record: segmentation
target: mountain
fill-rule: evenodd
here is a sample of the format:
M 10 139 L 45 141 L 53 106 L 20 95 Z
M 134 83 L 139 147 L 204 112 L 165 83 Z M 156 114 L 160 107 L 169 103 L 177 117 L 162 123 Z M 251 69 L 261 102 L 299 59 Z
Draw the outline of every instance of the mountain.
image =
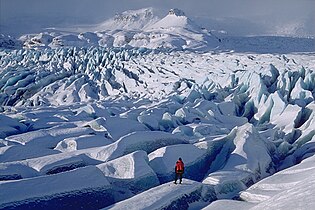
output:
M 314 52 L 315 46 L 314 38 L 285 37 L 277 36 L 231 36 L 228 32 L 220 30 L 215 30 L 212 28 L 222 28 L 217 25 L 223 23 L 222 27 L 233 25 L 237 27 L 235 20 L 225 20 L 220 22 L 201 18 L 191 18 L 186 16 L 184 12 L 178 9 L 171 9 L 164 17 L 160 18 L 160 11 L 152 8 L 145 8 L 137 10 L 129 10 L 116 15 L 112 18 L 98 24 L 90 25 L 80 25 L 73 27 L 69 26 L 64 28 L 51 28 L 36 34 L 27 34 L 23 35 L 14 43 L 14 48 L 47 48 L 72 47 L 70 46 L 85 47 L 97 46 L 106 47 L 127 47 L 145 48 L 163 50 L 179 50 L 198 51 L 203 52 L 211 50 L 222 51 L 267 53 L 268 52 L 276 53 L 299 52 Z M 2 48 L 12 48 L 12 42 L 3 41 Z M 252 27 L 250 22 L 240 23 L 243 28 Z
M 198 26 L 181 11 L 177 9 L 171 9 L 169 13 L 164 18 L 160 19 L 155 13 L 159 13 L 152 8 L 147 8 L 143 9 L 126 11 L 120 14 L 99 24 L 90 26 L 80 26 L 79 29 L 75 28 L 69 28 L 51 29 L 48 31 L 37 34 L 25 34 L 18 39 L 23 42 L 23 46 L 27 48 L 37 48 L 46 47 L 55 48 L 69 46 L 87 47 L 88 46 L 119 47 L 141 47 L 153 49 L 161 48 L 168 49 L 177 49 L 200 50 L 212 49 L 216 47 L 218 43 L 217 39 L 213 37 L 207 32 L 203 30 Z
M 200 26 L 199 26 L 189 18 L 185 14 L 184 12 L 178 9 L 171 9 L 168 14 L 163 18 L 154 24 L 145 28 L 145 32 L 141 34 L 141 38 L 148 40 L 148 44 L 149 48 L 157 48 L 161 47 L 170 48 L 181 49 L 202 50 L 206 50 L 215 49 L 219 44 L 218 40 L 206 31 L 202 30 Z
M 163 18 L 157 22 L 152 25 L 147 27 L 147 30 L 170 30 L 174 28 L 178 28 L 190 30 L 200 32 L 201 30 L 201 28 L 195 24 L 192 20 L 187 17 L 184 12 L 180 10 L 175 8 L 176 9 L 171 9 L 167 15 Z
M 112 18 L 96 26 L 94 30 L 102 32 L 103 31 L 124 30 L 134 30 L 138 31 L 141 30 L 146 27 L 153 24 L 159 20 L 158 16 L 155 15 L 156 11 L 152 8 L 143 8 L 145 9 L 135 10 L 129 10 L 124 12 L 120 14 L 116 14 L 115 17 Z

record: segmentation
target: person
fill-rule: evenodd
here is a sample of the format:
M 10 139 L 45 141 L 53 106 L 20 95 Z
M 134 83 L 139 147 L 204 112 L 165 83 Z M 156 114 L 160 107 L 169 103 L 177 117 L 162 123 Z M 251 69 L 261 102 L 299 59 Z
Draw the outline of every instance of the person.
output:
M 176 163 L 175 168 L 175 179 L 174 183 L 177 184 L 177 180 L 179 179 L 179 184 L 183 183 L 182 182 L 182 176 L 184 172 L 184 164 L 181 158 L 180 157 Z

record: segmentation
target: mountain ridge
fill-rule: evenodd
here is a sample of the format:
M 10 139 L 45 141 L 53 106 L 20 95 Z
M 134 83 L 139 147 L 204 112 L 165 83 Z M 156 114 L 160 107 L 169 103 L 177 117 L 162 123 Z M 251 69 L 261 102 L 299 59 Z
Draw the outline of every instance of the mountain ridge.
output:
M 89 47 L 93 46 L 112 47 L 130 47 L 154 49 L 185 50 L 206 52 L 204 51 L 222 51 L 245 52 L 276 52 L 280 53 L 293 52 L 315 52 L 315 46 L 314 38 L 283 37 L 279 36 L 256 36 L 244 37 L 230 36 L 228 32 L 216 31 L 209 28 L 204 28 L 190 18 L 186 16 L 184 12 L 178 9 L 172 9 L 165 15 L 161 18 L 157 15 L 158 11 L 153 8 L 144 8 L 137 10 L 129 10 L 116 15 L 109 19 L 96 25 L 83 26 L 78 28 L 51 29 L 35 34 L 26 34 L 17 39 L 7 36 L 2 35 L 0 38 L 0 47 L 18 49 L 22 47 L 27 48 L 44 48 L 75 47 Z

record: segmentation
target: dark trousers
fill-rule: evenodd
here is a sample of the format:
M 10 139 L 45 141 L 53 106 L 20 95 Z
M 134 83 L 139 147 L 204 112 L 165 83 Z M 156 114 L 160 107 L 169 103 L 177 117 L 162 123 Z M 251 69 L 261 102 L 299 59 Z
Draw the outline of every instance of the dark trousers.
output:
M 181 172 L 176 172 L 175 175 L 175 183 L 176 183 L 178 179 L 178 177 L 181 184 L 182 182 L 182 177 L 183 173 Z

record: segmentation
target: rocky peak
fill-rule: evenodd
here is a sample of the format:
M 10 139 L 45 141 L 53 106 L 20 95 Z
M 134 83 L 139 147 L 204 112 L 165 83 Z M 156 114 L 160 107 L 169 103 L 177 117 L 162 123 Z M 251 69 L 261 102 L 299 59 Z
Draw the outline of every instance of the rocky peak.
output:
M 172 9 L 171 8 L 168 14 L 169 15 L 181 16 L 185 16 L 185 14 L 182 10 L 175 8 Z

